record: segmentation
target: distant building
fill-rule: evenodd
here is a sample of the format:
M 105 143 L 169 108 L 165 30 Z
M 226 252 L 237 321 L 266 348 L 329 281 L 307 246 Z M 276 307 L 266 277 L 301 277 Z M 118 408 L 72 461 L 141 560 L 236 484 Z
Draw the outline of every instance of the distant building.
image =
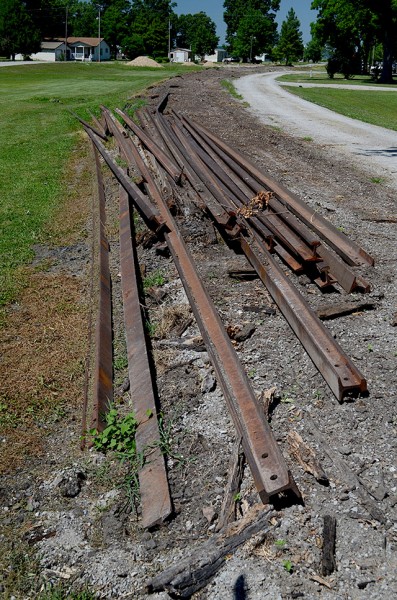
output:
M 110 47 L 103 38 L 67 37 L 67 49 L 64 38 L 47 39 L 42 41 L 40 51 L 31 55 L 29 59 L 49 62 L 53 62 L 65 60 L 72 61 L 92 61 L 96 62 L 110 60 Z M 16 54 L 16 60 L 22 60 L 25 56 Z
M 96 62 L 108 60 L 110 59 L 110 47 L 103 38 L 75 37 L 71 37 L 67 38 L 68 46 L 67 54 L 68 52 L 67 60 L 87 61 L 92 61 Z
M 175 48 L 168 55 L 170 62 L 182 63 L 187 62 L 191 62 L 192 58 L 192 54 L 190 49 L 176 48 Z
M 208 62 L 222 62 L 227 56 L 227 52 L 225 49 L 221 48 L 217 48 L 214 53 L 215 54 L 208 55 L 207 53 L 204 57 L 204 60 Z

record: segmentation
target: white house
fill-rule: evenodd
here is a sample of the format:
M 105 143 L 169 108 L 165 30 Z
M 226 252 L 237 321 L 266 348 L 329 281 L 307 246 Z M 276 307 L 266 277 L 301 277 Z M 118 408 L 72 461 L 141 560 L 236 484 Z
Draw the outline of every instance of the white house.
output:
M 110 48 L 103 38 L 67 37 L 67 44 L 66 61 L 93 61 L 97 62 L 110 60 Z M 52 62 L 65 60 L 65 39 L 59 38 L 47 40 L 42 41 L 40 51 L 29 56 L 33 60 L 38 60 L 48 62 Z M 24 57 L 18 53 L 15 60 L 22 60 Z
M 168 54 L 170 62 L 175 62 L 179 63 L 190 62 L 191 60 L 191 50 L 187 49 L 179 48 L 175 48 Z
M 88 61 L 94 61 L 96 62 L 110 60 L 110 48 L 103 38 L 73 37 L 67 37 L 68 46 L 67 55 L 67 60 Z
M 225 49 L 221 48 L 216 48 L 215 53 L 210 55 L 206 54 L 203 59 L 208 62 L 222 62 L 227 56 L 227 52 Z

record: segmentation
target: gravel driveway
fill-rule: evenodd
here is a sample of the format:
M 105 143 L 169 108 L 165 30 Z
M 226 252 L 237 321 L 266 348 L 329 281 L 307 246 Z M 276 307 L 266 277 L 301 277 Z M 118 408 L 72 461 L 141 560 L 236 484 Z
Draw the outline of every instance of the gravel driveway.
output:
M 311 137 L 316 143 L 327 147 L 329 153 L 346 155 L 350 160 L 374 177 L 380 177 L 392 187 L 397 187 L 397 137 L 396 132 L 346 117 L 302 99 L 288 92 L 285 87 L 277 82 L 280 72 L 252 74 L 236 80 L 235 85 L 237 90 L 251 106 L 251 112 L 267 125 L 271 125 L 299 137 Z M 343 85 L 344 89 L 354 89 L 358 91 L 356 86 Z M 381 88 L 380 93 L 386 90 L 390 88 Z

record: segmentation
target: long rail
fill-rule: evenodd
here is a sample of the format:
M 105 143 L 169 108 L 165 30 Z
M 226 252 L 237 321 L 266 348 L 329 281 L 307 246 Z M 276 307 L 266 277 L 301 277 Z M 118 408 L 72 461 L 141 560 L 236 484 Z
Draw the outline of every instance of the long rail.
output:
M 177 226 L 154 182 L 148 169 L 136 148 L 135 153 L 137 166 L 146 183 L 148 191 L 154 200 L 167 227 L 165 237 L 194 314 L 236 428 L 242 439 L 242 444 L 259 494 L 263 502 L 267 503 L 270 497 L 290 489 L 298 496 L 300 495 L 286 465 L 271 429 L 266 420 L 245 372 L 230 341 L 220 317 L 199 276 L 193 260 L 184 242 Z
M 172 507 L 164 459 L 160 449 L 160 433 L 158 425 L 156 401 L 147 347 L 138 288 L 136 263 L 137 259 L 133 233 L 131 226 L 130 200 L 127 192 L 120 185 L 120 267 L 127 349 L 130 391 L 136 418 L 139 424 L 136 433 L 136 441 L 137 453 L 145 458 L 138 472 L 142 511 L 142 527 L 149 528 L 160 524 L 172 514 Z

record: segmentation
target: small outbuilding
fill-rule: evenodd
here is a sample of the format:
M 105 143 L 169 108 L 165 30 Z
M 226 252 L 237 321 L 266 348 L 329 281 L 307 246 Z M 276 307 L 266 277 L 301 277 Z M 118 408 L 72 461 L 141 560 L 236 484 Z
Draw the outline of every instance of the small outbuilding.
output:
M 227 52 L 225 49 L 221 48 L 216 48 L 214 53 L 209 55 L 209 54 L 204 55 L 204 60 L 208 62 L 223 62 L 223 61 L 227 56 Z
M 190 49 L 176 48 L 171 51 L 170 51 L 168 56 L 170 61 L 171 62 L 182 63 L 187 62 L 191 62 L 192 58 L 192 54 Z

